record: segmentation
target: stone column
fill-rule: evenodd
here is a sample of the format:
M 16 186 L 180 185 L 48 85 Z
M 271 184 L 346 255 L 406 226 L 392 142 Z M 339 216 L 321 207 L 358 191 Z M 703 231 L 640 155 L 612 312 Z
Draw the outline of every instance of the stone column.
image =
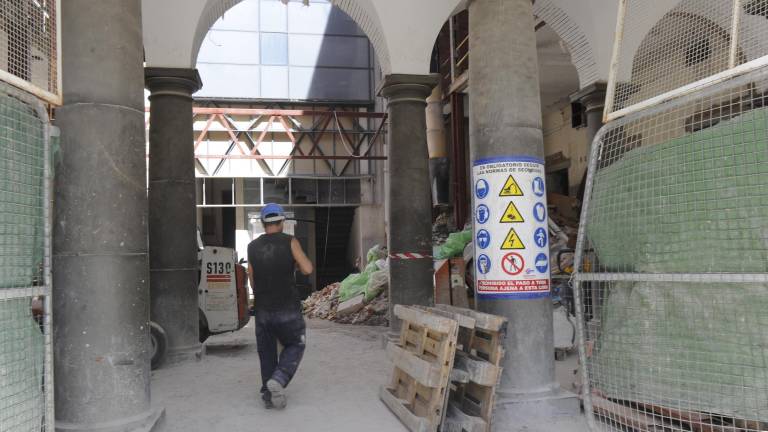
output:
M 162 326 L 168 338 L 167 364 L 201 357 L 202 346 L 199 341 L 197 245 L 196 236 L 196 198 L 195 181 L 192 94 L 202 86 L 199 75 L 195 69 L 147 68 L 145 72 L 146 86 L 150 90 L 149 215 L 149 234 L 151 313 L 152 320 Z
M 604 82 L 597 82 L 586 87 L 571 96 L 571 101 L 580 103 L 585 109 L 587 117 L 587 152 L 586 150 L 587 161 L 586 165 L 588 170 L 589 160 L 591 156 L 592 145 L 595 137 L 603 125 L 603 116 L 604 112 L 607 86 Z M 593 320 L 600 315 L 601 301 L 603 297 L 602 288 L 599 283 L 594 283 L 588 282 L 589 287 L 588 291 L 590 294 L 588 299 L 585 299 L 585 305 L 588 305 L 587 320 Z M 585 170 L 582 183 L 579 185 L 578 194 L 578 199 L 583 199 L 586 177 L 586 170 Z
M 437 85 L 427 99 L 426 120 L 430 175 L 432 189 L 433 205 L 448 205 L 450 200 L 449 185 L 449 178 L 450 162 L 448 158 L 447 141 L 443 113 L 443 95 L 441 86 Z
M 472 0 L 469 6 L 470 53 L 470 152 L 472 161 L 503 156 L 544 159 L 538 64 L 532 5 L 530 0 Z M 503 373 L 499 386 L 493 431 L 517 430 L 562 430 L 555 428 L 541 428 L 541 418 L 579 413 L 579 404 L 574 395 L 562 393 L 555 379 L 554 365 L 552 300 L 548 297 L 531 299 L 517 299 L 485 297 L 478 299 L 478 308 L 482 311 L 507 317 L 509 322 Z
M 430 75 L 408 75 L 395 74 L 386 76 L 379 93 L 388 99 L 389 119 L 388 142 L 389 191 L 388 216 L 389 225 L 388 244 L 390 256 L 400 254 L 419 254 L 427 257 L 411 259 L 390 259 L 390 281 L 389 286 L 391 327 L 394 331 L 400 327 L 391 312 L 395 304 L 412 305 L 430 305 L 434 304 L 432 249 L 432 212 L 425 110 L 427 105 L 426 100 L 438 82 L 438 77 Z
M 68 0 L 62 3 L 62 46 L 64 106 L 56 110 L 56 122 L 61 130 L 61 151 L 55 167 L 53 261 L 54 347 L 56 431 L 116 431 L 151 430 L 163 413 L 150 406 L 149 280 L 147 232 L 146 159 L 142 60 L 141 5 L 140 0 Z
M 607 85 L 603 82 L 597 82 L 586 87 L 570 96 L 571 101 L 580 103 L 585 109 L 587 117 L 587 125 L 588 149 L 591 149 L 591 145 L 594 138 L 599 130 L 603 125 L 603 116 L 605 104 Z M 587 157 L 590 154 L 588 150 Z

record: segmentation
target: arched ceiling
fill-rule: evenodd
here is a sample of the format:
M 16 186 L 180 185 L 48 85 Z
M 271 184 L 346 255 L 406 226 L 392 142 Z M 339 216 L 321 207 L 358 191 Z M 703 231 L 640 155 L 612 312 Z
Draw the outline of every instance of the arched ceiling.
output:
M 461 0 L 332 0 L 334 4 L 351 16 L 368 36 L 374 46 L 384 73 L 429 74 L 429 61 L 434 41 L 441 27 L 452 13 L 456 10 Z M 147 66 L 158 67 L 193 67 L 202 40 L 212 24 L 227 10 L 241 0 L 142 0 L 145 52 Z
M 376 51 L 383 73 L 424 74 L 429 73 L 429 59 L 437 34 L 450 15 L 467 6 L 465 0 L 330 0 L 353 18 L 368 36 Z M 578 73 L 581 88 L 594 82 L 607 80 L 614 38 L 618 0 L 537 0 L 534 5 L 535 12 L 565 43 Z M 202 40 L 213 23 L 227 10 L 241 0 L 142 0 L 146 61 L 148 66 L 165 67 L 193 67 Z M 664 0 L 674 4 L 676 0 Z

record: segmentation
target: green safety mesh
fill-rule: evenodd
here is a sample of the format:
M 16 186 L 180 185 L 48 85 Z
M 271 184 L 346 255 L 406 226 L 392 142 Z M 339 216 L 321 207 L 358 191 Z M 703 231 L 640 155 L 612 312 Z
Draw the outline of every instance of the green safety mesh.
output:
M 757 283 L 724 283 L 706 273 L 768 273 L 768 111 L 761 107 L 721 121 L 717 125 L 654 145 L 636 148 L 611 159 L 604 154 L 596 173 L 586 225 L 595 268 L 590 271 L 609 273 L 703 273 L 702 282 L 604 282 L 592 295 L 602 295 L 602 310 L 594 317 L 598 324 L 589 370 L 592 390 L 613 400 L 660 405 L 679 410 L 701 411 L 734 418 L 768 421 L 768 285 Z
M 44 414 L 43 381 L 43 365 L 44 343 L 42 331 L 34 320 L 31 312 L 29 299 L 0 300 L 0 430 L 4 432 L 40 432 L 43 424 Z
M 601 265 L 613 271 L 646 272 L 768 272 L 768 248 L 766 244 L 768 212 L 768 113 L 765 109 L 751 111 L 713 127 L 661 144 L 632 150 L 619 161 L 601 170 L 595 180 L 587 225 L 590 240 L 598 248 Z
M 12 96 L 0 91 L 0 288 L 28 287 L 32 285 L 41 273 L 44 248 L 44 196 L 43 191 L 44 163 L 44 126 L 32 107 Z
M 39 432 L 45 430 L 45 376 L 51 376 L 51 371 L 44 371 L 45 331 L 32 314 L 33 290 L 44 283 L 42 278 L 45 249 L 44 171 L 45 167 L 44 138 L 45 124 L 37 115 L 33 106 L 23 101 L 20 92 L 0 82 L 0 432 Z

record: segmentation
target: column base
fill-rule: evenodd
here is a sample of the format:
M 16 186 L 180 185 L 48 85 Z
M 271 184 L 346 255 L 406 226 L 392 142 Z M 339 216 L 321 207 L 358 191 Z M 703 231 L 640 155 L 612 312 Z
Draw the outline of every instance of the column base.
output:
M 396 343 L 400 340 L 400 336 L 399 332 L 395 331 L 394 331 L 390 328 L 387 332 L 382 334 L 381 337 L 382 348 L 385 349 L 390 342 Z
M 189 346 L 183 347 L 169 348 L 166 355 L 165 361 L 165 365 L 170 365 L 189 362 L 192 361 L 200 361 L 205 354 L 205 346 L 199 343 Z
M 154 432 L 159 430 L 165 419 L 165 408 L 152 409 L 141 415 L 137 416 L 104 423 L 92 424 L 75 424 L 56 421 L 55 428 L 56 432 Z
M 510 432 L 515 431 L 538 432 L 547 432 L 555 430 L 565 432 L 587 432 L 586 418 L 581 414 L 580 401 L 576 394 L 558 388 L 552 392 L 532 394 L 505 395 L 501 393 L 497 394 L 492 427 L 493 432 Z

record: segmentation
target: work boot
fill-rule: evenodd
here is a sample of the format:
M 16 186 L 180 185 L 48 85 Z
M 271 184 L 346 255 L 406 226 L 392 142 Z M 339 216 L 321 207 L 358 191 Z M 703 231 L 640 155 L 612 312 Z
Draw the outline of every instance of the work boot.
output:
M 271 402 L 274 408 L 280 410 L 285 408 L 287 403 L 285 392 L 285 388 L 277 380 L 271 379 L 267 382 L 267 386 L 271 395 Z
M 272 401 L 272 396 L 270 392 L 268 391 L 262 391 L 261 396 L 262 394 L 262 400 L 266 409 L 273 409 L 274 405 Z

